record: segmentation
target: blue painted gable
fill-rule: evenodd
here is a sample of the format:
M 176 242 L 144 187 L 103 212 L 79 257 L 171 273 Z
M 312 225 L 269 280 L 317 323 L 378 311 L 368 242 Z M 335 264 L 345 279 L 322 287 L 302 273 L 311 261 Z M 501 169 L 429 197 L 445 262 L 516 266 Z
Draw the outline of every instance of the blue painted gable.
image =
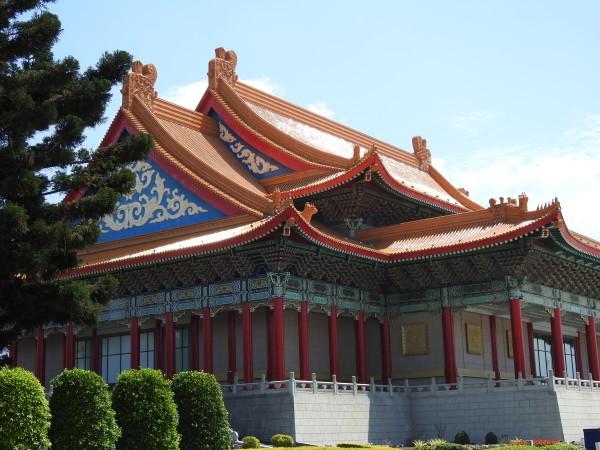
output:
M 220 140 L 232 151 L 244 168 L 255 178 L 261 180 L 286 174 L 293 171 L 279 162 L 268 157 L 247 143 L 230 128 L 224 122 L 218 114 L 212 109 L 208 115 L 218 122 L 219 136 Z
M 135 173 L 135 186 L 132 193 L 122 197 L 113 214 L 104 217 L 100 222 L 101 235 L 98 242 L 106 242 L 165 230 L 169 229 L 213 220 L 225 217 L 225 214 L 187 189 L 176 181 L 172 176 L 158 167 L 153 160 L 143 160 L 132 164 L 128 167 Z

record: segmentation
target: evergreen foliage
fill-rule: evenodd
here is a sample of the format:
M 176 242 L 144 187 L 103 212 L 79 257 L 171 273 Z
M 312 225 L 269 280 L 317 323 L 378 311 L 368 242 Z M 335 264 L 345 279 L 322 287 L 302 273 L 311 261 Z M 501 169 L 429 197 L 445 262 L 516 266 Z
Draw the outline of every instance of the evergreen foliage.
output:
M 288 435 L 282 434 L 276 434 L 271 437 L 271 444 L 275 447 L 293 447 L 294 445 L 294 441 L 292 437 Z
M 242 443 L 242 448 L 260 448 L 260 443 L 259 439 L 254 436 L 247 436 L 242 439 L 243 445 Z
M 0 371 L 0 450 L 27 449 L 36 449 L 49 446 L 48 431 L 50 424 L 50 414 L 47 401 L 41 384 L 33 374 L 25 369 L 3 367 Z
M 181 442 L 180 446 L 182 450 L 226 450 L 230 449 L 231 439 L 227 411 L 224 404 L 221 388 L 213 375 L 203 372 L 189 371 L 176 374 L 172 383 L 172 387 L 179 414 L 179 423 L 178 430 L 181 436 Z
M 178 450 L 180 438 L 177 431 L 178 413 L 169 381 L 165 379 L 160 371 L 152 369 L 131 369 L 120 374 L 112 394 L 113 406 L 116 413 L 117 422 L 123 432 L 117 443 L 117 450 Z
M 488 432 L 485 436 L 485 444 L 498 444 L 499 441 L 497 436 L 496 434 L 492 432 Z
M 454 443 L 463 445 L 470 444 L 470 438 L 466 431 L 459 431 L 461 432 L 457 432 L 453 441 Z
M 114 450 L 121 431 L 117 425 L 109 391 L 107 385 L 99 375 L 91 371 L 78 369 L 64 370 L 51 381 L 53 389 L 50 401 L 50 408 L 52 415 L 50 435 L 53 450 L 79 450 L 83 448 L 93 450 Z
M 132 136 L 104 150 L 94 152 L 81 148 L 85 129 L 101 124 L 112 86 L 123 78 L 131 63 L 131 56 L 123 51 L 104 53 L 95 66 L 81 72 L 78 61 L 70 56 L 59 60 L 54 58 L 52 48 L 59 37 L 61 26 L 58 17 L 45 9 L 50 0 L 0 0 L 0 255 L 0 348 L 22 331 L 29 331 L 50 321 L 59 324 L 70 322 L 92 324 L 101 308 L 116 291 L 116 280 L 107 276 L 92 283 L 81 281 L 50 282 L 59 272 L 74 267 L 77 262 L 76 252 L 96 242 L 99 235 L 98 219 L 112 211 L 120 197 L 130 191 L 134 184 L 134 175 L 125 165 L 144 157 L 152 145 L 151 136 L 143 134 Z M 85 197 L 70 202 L 56 203 L 56 195 L 87 189 Z

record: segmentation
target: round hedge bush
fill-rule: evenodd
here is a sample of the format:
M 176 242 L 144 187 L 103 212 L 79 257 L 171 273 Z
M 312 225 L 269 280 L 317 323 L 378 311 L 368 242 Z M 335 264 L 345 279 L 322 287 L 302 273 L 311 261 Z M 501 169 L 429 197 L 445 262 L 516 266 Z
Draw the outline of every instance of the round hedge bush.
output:
M 169 381 L 165 379 L 160 371 L 152 369 L 126 370 L 119 375 L 112 397 L 117 422 L 123 432 L 117 443 L 117 450 L 179 450 L 179 436 L 177 430 L 178 414 Z
M 496 434 L 492 432 L 488 432 L 485 436 L 485 444 L 498 444 L 498 438 Z
M 460 431 L 456 433 L 456 434 L 453 441 L 454 443 L 464 445 L 470 444 L 470 438 L 466 431 Z
M 30 372 L 21 368 L 11 368 L 5 367 L 0 370 L 0 450 L 10 450 L 18 448 L 36 449 L 40 447 L 48 447 L 50 443 L 48 439 L 48 431 L 50 427 L 50 412 L 43 388 L 37 378 Z
M 275 447 L 293 447 L 294 445 L 294 441 L 292 437 L 288 435 L 282 434 L 276 434 L 271 437 L 271 444 Z
M 181 436 L 180 449 L 185 450 L 229 450 L 231 443 L 231 438 L 227 411 L 224 404 L 221 388 L 213 375 L 204 372 L 192 371 L 177 373 L 172 381 L 172 387 L 179 414 L 179 423 L 178 430 Z
M 114 450 L 121 432 L 116 422 L 115 413 L 112 408 L 110 395 L 107 385 L 99 375 L 92 371 L 77 369 L 63 371 L 53 379 L 51 383 L 53 389 L 50 401 L 50 408 L 52 416 L 50 432 L 50 439 L 52 443 L 52 450 L 79 450 L 83 448 L 92 450 Z
M 260 448 L 260 443 L 259 439 L 254 436 L 247 436 L 242 439 L 243 445 L 242 443 L 242 448 Z

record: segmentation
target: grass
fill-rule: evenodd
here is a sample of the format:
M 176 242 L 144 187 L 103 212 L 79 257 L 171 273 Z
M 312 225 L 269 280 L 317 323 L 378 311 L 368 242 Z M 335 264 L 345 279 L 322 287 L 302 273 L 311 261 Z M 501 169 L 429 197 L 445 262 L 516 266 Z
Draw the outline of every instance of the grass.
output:
M 294 450 L 335 450 L 333 449 L 341 450 L 343 450 L 339 448 L 334 446 L 324 447 L 303 446 L 301 447 L 293 447 Z M 368 447 L 368 449 L 373 450 L 390 450 L 390 447 L 380 446 L 371 446 L 373 447 Z M 275 447 L 271 450 L 289 450 L 289 448 L 277 447 Z

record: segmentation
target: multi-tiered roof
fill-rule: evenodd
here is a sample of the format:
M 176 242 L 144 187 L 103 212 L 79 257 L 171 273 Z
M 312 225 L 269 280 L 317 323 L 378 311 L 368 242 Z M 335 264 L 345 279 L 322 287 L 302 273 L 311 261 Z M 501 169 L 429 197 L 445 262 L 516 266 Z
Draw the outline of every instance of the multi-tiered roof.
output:
M 523 239 L 537 248 L 567 254 L 591 267 L 600 264 L 600 243 L 573 232 L 566 226 L 558 200 L 530 212 L 526 196 L 490 201 L 489 207 L 482 207 L 469 198 L 467 192 L 452 185 L 433 167 L 425 139 L 413 137 L 410 153 L 301 108 L 236 80 L 236 53 L 217 48 L 215 58 L 209 64 L 209 86 L 194 111 L 159 98 L 153 87 L 156 77 L 156 68 L 136 62 L 124 83 L 122 104 L 101 145 L 105 146 L 127 134 L 144 132 L 152 134 L 156 144 L 147 161 L 134 167 L 138 181 L 136 192 L 124 200 L 113 217 L 103 221 L 101 242 L 83 254 L 81 267 L 64 276 L 83 276 L 206 255 L 240 248 L 252 242 L 274 236 L 290 237 L 347 257 L 384 264 L 395 264 L 476 252 Z

